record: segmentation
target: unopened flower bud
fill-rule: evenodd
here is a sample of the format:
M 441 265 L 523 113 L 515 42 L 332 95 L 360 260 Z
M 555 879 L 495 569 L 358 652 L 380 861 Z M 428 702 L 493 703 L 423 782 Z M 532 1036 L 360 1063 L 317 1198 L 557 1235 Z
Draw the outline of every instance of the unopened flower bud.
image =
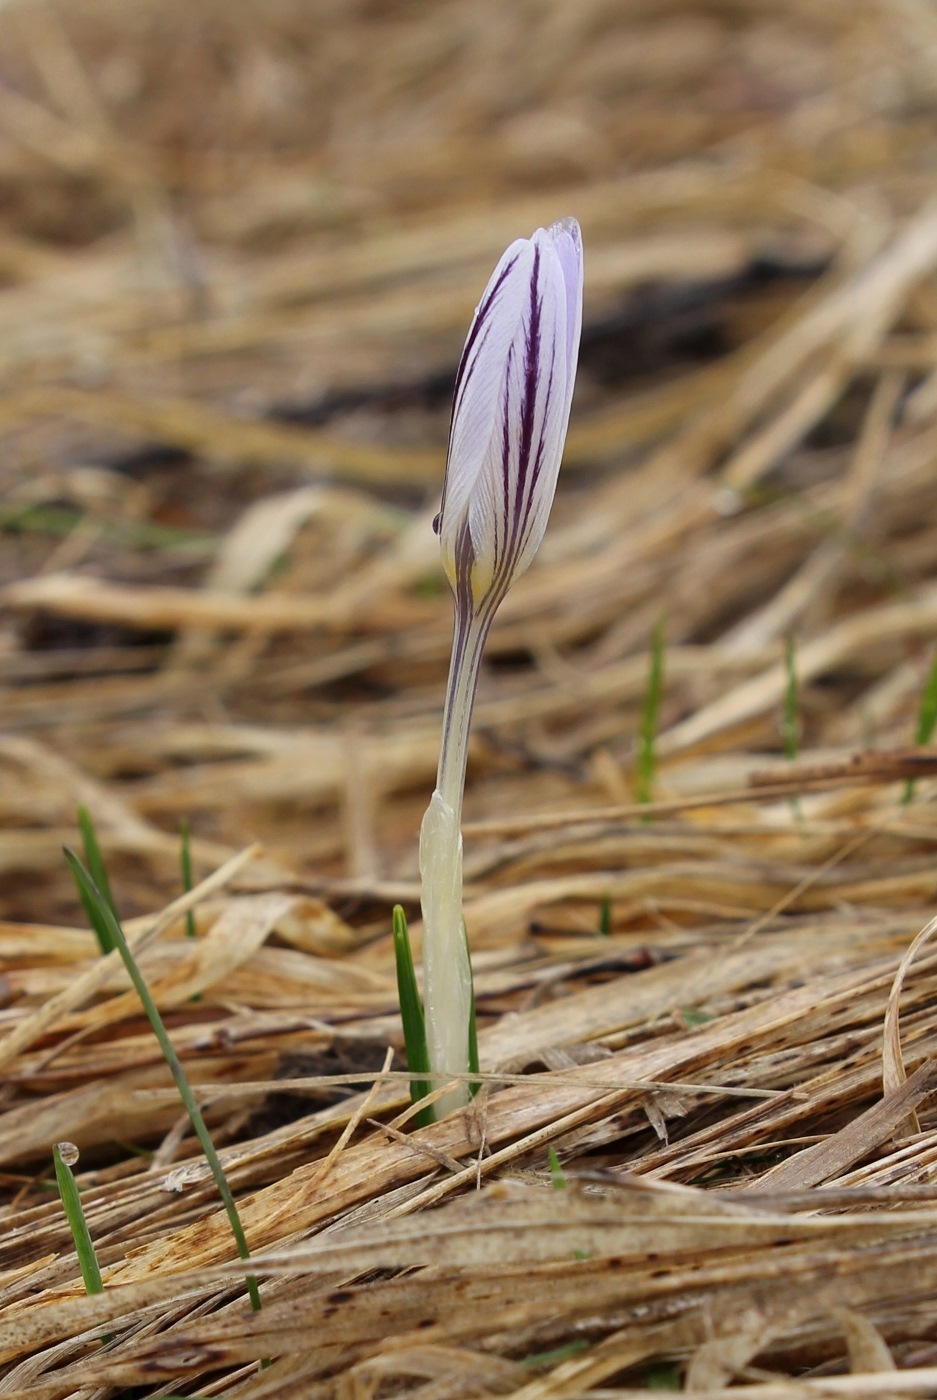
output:
M 475 314 L 462 355 L 455 386 L 442 505 L 436 523 L 445 568 L 459 605 L 475 610 L 497 607 L 511 583 L 528 567 L 543 537 L 553 499 L 567 430 L 576 371 L 581 328 L 583 269 L 581 234 L 578 223 L 570 217 L 511 245 L 499 261 Z

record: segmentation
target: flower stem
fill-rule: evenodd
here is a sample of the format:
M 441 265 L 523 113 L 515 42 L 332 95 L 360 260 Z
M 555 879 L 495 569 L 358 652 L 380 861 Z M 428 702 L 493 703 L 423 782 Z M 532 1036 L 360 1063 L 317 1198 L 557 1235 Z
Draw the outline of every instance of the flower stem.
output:
M 461 817 L 470 728 L 482 656 L 494 610 L 464 616 L 457 612 L 445 706 L 437 785 L 422 823 L 420 841 L 421 899 L 424 921 L 424 1010 L 430 1070 L 464 1078 L 463 1085 L 441 1099 L 436 1108 L 439 1116 L 468 1102 L 469 1045 L 472 1002 L 472 973 L 462 919 L 462 856 Z
M 461 824 L 462 803 L 465 783 L 470 728 L 479 679 L 481 662 L 494 611 L 487 608 L 483 615 L 471 615 L 467 620 L 457 616 L 454 634 L 444 711 L 443 730 L 437 776 L 437 790 L 452 809 L 457 823 Z

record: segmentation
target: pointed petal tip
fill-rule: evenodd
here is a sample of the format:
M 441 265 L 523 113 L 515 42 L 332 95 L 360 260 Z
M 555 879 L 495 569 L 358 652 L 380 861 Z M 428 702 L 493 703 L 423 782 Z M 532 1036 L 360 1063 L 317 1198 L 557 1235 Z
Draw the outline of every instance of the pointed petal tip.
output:
M 532 242 L 547 241 L 558 259 L 570 299 L 571 322 L 578 314 L 576 305 L 581 299 L 583 276 L 583 246 L 581 229 L 577 219 L 571 215 L 555 222 L 545 229 L 538 229 L 533 236 Z
M 553 234 L 564 233 L 572 237 L 580 245 L 582 240 L 581 228 L 577 219 L 573 216 L 566 216 L 550 225 L 547 231 Z
M 582 249 L 582 234 L 580 224 L 574 216 L 567 216 L 554 222 L 545 228 L 538 229 L 533 236 L 532 241 L 536 241 L 541 235 L 558 247 L 571 244 L 577 255 L 581 257 Z

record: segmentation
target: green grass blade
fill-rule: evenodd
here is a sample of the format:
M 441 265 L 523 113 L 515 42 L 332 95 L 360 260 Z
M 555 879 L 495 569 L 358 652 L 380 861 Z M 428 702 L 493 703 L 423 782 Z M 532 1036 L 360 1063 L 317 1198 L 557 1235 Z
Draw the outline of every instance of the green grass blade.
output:
M 782 733 L 785 755 L 789 760 L 794 761 L 798 757 L 799 734 L 799 690 L 796 663 L 796 649 L 794 639 L 788 636 L 785 645 L 785 665 L 786 683 L 785 688 Z
M 183 817 L 180 824 L 181 842 L 180 864 L 183 888 L 186 894 L 190 893 L 194 885 L 190 843 L 190 829 L 188 819 Z M 186 936 L 194 940 L 197 936 L 194 914 L 190 908 L 185 915 Z
M 394 948 L 399 1002 L 403 1028 L 408 1070 L 415 1075 L 428 1073 L 430 1069 L 425 1030 L 424 1014 L 417 984 L 405 912 L 400 905 L 395 905 L 392 914 Z M 430 1082 L 420 1079 L 412 1079 L 410 1086 L 411 1101 L 416 1106 L 430 1093 Z M 427 1126 L 435 1120 L 432 1106 L 421 1109 L 415 1119 L 419 1126 Z
M 215 535 L 142 521 L 104 521 L 96 519 L 92 522 L 94 531 L 102 537 L 133 548 L 182 550 L 200 556 L 209 556 L 217 551 L 218 541 Z M 15 533 L 35 532 L 56 537 L 67 537 L 89 520 L 88 514 L 74 509 L 26 504 L 0 505 L 0 531 Z
M 109 923 L 102 917 L 98 906 L 88 901 L 80 889 L 79 895 L 89 924 L 96 936 L 101 954 L 105 956 L 114 950 L 115 945 L 111 941 Z M 102 907 L 106 907 L 103 902 L 102 895 Z
M 62 1143 L 53 1147 L 53 1157 L 56 1180 L 60 1197 L 73 1240 L 85 1289 L 88 1295 L 99 1294 L 105 1290 L 94 1247 L 85 1217 L 77 1185 L 69 1162 L 65 1160 L 62 1149 L 71 1149 L 68 1155 L 74 1154 L 73 1160 L 77 1160 L 77 1152 L 71 1145 Z
M 937 725 L 937 650 L 935 650 L 927 680 L 920 701 L 915 739 L 916 746 L 922 747 L 930 743 Z M 905 788 L 902 801 L 906 806 L 913 798 L 915 786 L 914 780 L 909 780 Z
M 785 754 L 789 761 L 795 761 L 798 755 L 800 731 L 799 698 L 799 687 L 796 660 L 796 647 L 793 637 L 787 637 L 785 644 L 785 671 L 786 679 L 783 710 L 782 735 Z M 797 821 L 802 821 L 803 817 L 799 801 L 795 796 L 790 803 L 792 813 Z
M 665 1391 L 680 1391 L 682 1387 L 680 1368 L 673 1362 L 661 1362 L 648 1367 L 645 1374 L 646 1385 L 648 1390 Z
M 193 1128 L 208 1162 L 226 1212 L 239 1255 L 243 1259 L 249 1259 L 250 1254 L 235 1202 L 200 1109 L 146 983 L 128 946 L 120 924 L 86 869 L 74 853 L 67 849 L 64 854 L 83 902 L 94 907 L 98 918 L 107 928 L 112 947 L 117 949 L 148 1018 L 151 1027 L 172 1074 Z M 254 1311 L 261 1309 L 261 1301 L 256 1281 L 252 1275 L 247 1275 L 246 1283 Z
M 648 676 L 638 733 L 635 786 L 637 801 L 643 804 L 653 801 L 654 785 L 657 765 L 656 746 L 664 681 L 664 626 L 662 618 L 655 626 L 652 636 Z
M 93 880 L 115 919 L 119 917 L 115 901 L 110 886 L 103 857 L 100 849 L 93 820 L 87 807 L 80 805 L 77 810 L 77 820 L 82 838 L 86 864 Z M 114 945 L 110 941 L 110 934 L 104 922 L 94 916 L 93 909 L 81 895 L 82 901 L 90 924 L 97 937 L 102 955 L 109 953 Z
M 919 746 L 924 746 L 930 743 L 937 723 L 937 651 L 935 651 L 927 681 L 922 696 L 919 711 L 915 742 Z
M 555 1366 L 587 1350 L 591 1343 L 586 1339 L 575 1339 L 564 1345 L 550 1350 L 532 1354 L 526 1357 L 521 1358 L 521 1364 L 529 1369 L 534 1370 Z
M 468 1059 L 470 1071 L 474 1073 L 479 1073 L 479 1062 L 474 984 L 471 961 L 471 954 L 466 924 L 463 918 L 462 925 L 462 930 L 465 943 L 467 960 L 469 969 L 470 985 L 469 1025 L 468 1038 Z M 470 1081 L 468 1086 L 470 1094 L 474 1097 L 481 1086 L 479 1081 Z
M 194 885 L 190 843 L 190 831 L 188 819 L 183 817 L 180 824 L 181 845 L 180 858 L 181 873 L 183 888 L 186 894 L 190 893 Z M 193 910 L 186 910 L 185 921 L 186 937 L 193 940 L 197 938 L 197 930 Z M 199 1003 L 202 998 L 200 993 L 196 993 L 189 999 L 193 1003 Z
M 567 1179 L 554 1147 L 551 1144 L 548 1148 L 548 1158 L 551 1181 L 554 1189 L 561 1190 L 566 1189 L 567 1185 Z
M 189 819 L 184 816 L 179 824 L 179 834 L 182 838 L 182 846 L 179 852 L 179 866 L 182 870 L 182 888 L 189 896 L 195 883 L 192 877 L 192 847 L 189 840 Z M 199 938 L 195 925 L 195 913 L 189 909 L 185 910 L 185 938 Z M 202 993 L 197 990 L 193 997 L 189 997 L 189 1001 L 202 1001 Z
M 600 905 L 598 927 L 598 932 L 601 937 L 608 937 L 611 935 L 612 923 L 612 904 L 610 895 L 606 893 L 602 895 Z
M 480 1068 L 479 1063 L 474 985 L 471 990 L 469 1026 L 469 1067 L 471 1072 L 477 1074 Z M 481 1086 L 479 1081 L 472 1081 L 469 1085 L 469 1090 L 472 1096 L 476 1094 Z

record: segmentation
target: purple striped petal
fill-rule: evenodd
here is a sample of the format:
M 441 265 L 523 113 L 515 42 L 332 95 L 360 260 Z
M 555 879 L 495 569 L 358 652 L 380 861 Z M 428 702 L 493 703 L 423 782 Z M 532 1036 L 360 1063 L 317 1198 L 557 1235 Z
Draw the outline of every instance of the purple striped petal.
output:
M 510 246 L 499 261 L 476 311 L 462 355 L 455 384 L 447 466 L 438 529 L 445 566 L 459 605 L 475 611 L 484 604 L 495 609 L 511 583 L 529 564 L 543 536 L 552 503 L 565 439 L 575 378 L 582 314 L 582 246 L 578 223 L 569 218 Z

